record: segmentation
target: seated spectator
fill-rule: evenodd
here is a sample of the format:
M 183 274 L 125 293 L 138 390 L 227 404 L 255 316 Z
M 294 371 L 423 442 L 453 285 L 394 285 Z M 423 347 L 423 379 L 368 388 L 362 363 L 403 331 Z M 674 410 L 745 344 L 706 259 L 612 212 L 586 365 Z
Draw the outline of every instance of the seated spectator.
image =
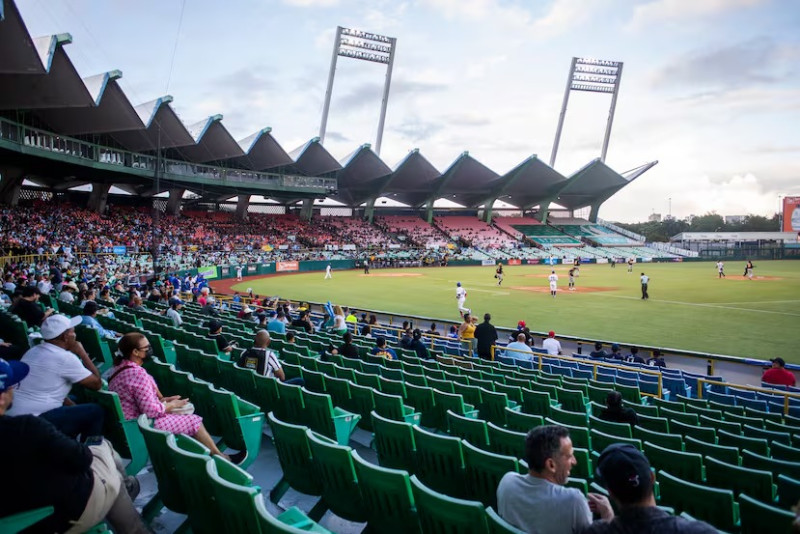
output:
M 15 403 L 8 411 L 8 416 L 35 415 L 46 419 L 62 432 L 73 438 L 102 435 L 104 411 L 98 404 L 76 404 L 67 396 L 74 384 L 94 390 L 103 388 L 100 373 L 81 344 L 76 339 L 75 328 L 81 321 L 80 317 L 69 318 L 63 315 L 54 315 L 42 322 L 41 335 L 45 341 L 29 349 L 20 360 L 30 367 L 30 372 L 17 389 Z
M 147 309 L 143 304 L 143 300 L 141 296 L 137 295 L 133 295 L 128 305 L 129 308 L 136 311 L 146 311 Z
M 343 342 L 338 348 L 334 348 L 331 352 L 334 354 L 339 354 L 346 357 L 353 358 L 358 358 L 358 349 L 353 343 L 353 335 L 349 332 L 345 332 L 343 336 Z
M 426 333 L 428 335 L 437 336 L 441 336 L 441 332 L 438 332 L 436 323 L 432 323 L 429 329 Z
M 590 358 L 597 359 L 603 359 L 609 356 L 603 349 L 603 345 L 599 342 L 595 342 L 594 346 L 595 350 L 589 353 Z
M 405 335 L 401 341 L 401 346 L 405 349 L 415 351 L 417 357 L 421 359 L 431 359 L 430 353 L 425 345 L 422 341 L 422 333 L 420 329 L 414 329 L 409 339 Z M 409 340 L 404 342 L 407 338 Z
M 40 327 L 45 319 L 51 316 L 55 311 L 51 308 L 44 309 L 39 302 L 41 294 L 37 287 L 27 286 L 21 289 L 20 299 L 11 307 L 10 311 L 18 316 L 26 323 L 28 327 Z
M 269 332 L 265 330 L 261 330 L 256 334 L 254 346 L 244 351 L 235 364 L 239 367 L 253 370 L 258 374 L 269 378 L 274 377 L 283 382 L 303 386 L 305 383 L 303 378 L 293 378 L 287 380 L 284 372 L 280 364 L 276 352 L 267 349 L 271 341 Z
M 459 326 L 453 325 L 449 328 L 449 329 L 446 337 L 452 339 L 457 339 L 459 338 L 458 327 Z
M 371 349 L 370 354 L 380 356 L 388 360 L 393 360 L 397 359 L 396 352 L 391 348 L 387 346 L 387 342 L 385 337 L 379 336 L 376 340 L 376 346 Z
M 222 334 L 223 324 L 219 319 L 213 319 L 208 323 L 209 333 L 209 338 L 213 339 L 216 343 L 218 350 L 222 352 L 229 353 L 236 347 L 237 343 L 235 342 L 231 342 Z
M 361 336 L 370 337 L 372 337 L 371 331 L 371 327 L 369 324 L 365 324 L 361 326 L 360 334 Z
M 785 363 L 784 359 L 780 357 L 769 360 L 772 364 L 771 368 L 765 370 L 762 376 L 762 382 L 766 384 L 775 385 L 790 386 L 794 387 L 796 384 L 796 380 L 794 374 L 785 368 Z
M 85 532 L 104 520 L 108 521 L 115 532 L 136 534 L 148 532 L 136 511 L 126 487 L 138 487 L 130 476 L 126 478 L 116 455 L 108 442 L 97 436 L 92 437 L 90 446 L 86 446 L 62 433 L 45 419 L 31 415 L 9 416 L 8 409 L 14 401 L 15 388 L 29 373 L 29 366 L 22 362 L 8 362 L 0 359 L 0 436 L 0 457 L 5 459 L 3 466 L 5 482 L 13 481 L 13 490 L 5 491 L 0 503 L 0 518 L 46 506 L 53 506 L 53 514 L 36 523 L 29 531 L 44 532 Z
M 185 413 L 190 406 L 187 398 L 182 399 L 178 396 L 164 397 L 154 380 L 142 366 L 147 359 L 152 357 L 153 350 L 145 335 L 137 332 L 133 332 L 124 335 L 120 340 L 108 384 L 108 389 L 117 393 L 126 419 L 136 419 L 143 414 L 152 419 L 154 428 L 176 434 L 184 434 L 193 437 L 210 449 L 212 455 L 220 455 L 232 459 L 220 451 L 202 423 L 202 417 L 193 413 Z
M 87 301 L 83 308 L 83 314 L 81 317 L 81 324 L 97 330 L 101 336 L 108 338 L 116 338 L 122 336 L 113 331 L 105 329 L 98 321 L 96 317 L 98 313 L 99 305 L 94 301 Z
M 331 328 L 334 333 L 342 335 L 346 333 L 348 330 L 342 308 L 336 304 L 333 309 L 334 314 L 333 317 L 333 324 Z
M 668 367 L 667 366 L 664 357 L 659 349 L 654 349 L 652 352 L 652 356 L 648 359 L 646 363 L 651 366 L 656 366 L 664 368 Z
M 712 534 L 718 531 L 706 523 L 687 519 L 669 514 L 657 507 L 653 491 L 655 484 L 655 475 L 646 456 L 631 444 L 616 443 L 609 446 L 602 452 L 597 463 L 597 474 L 601 485 L 607 489 L 611 498 L 617 505 L 618 513 L 609 521 L 598 521 L 583 530 L 583 534 L 606 534 L 629 533 L 654 534 L 659 533 Z
M 505 355 L 507 357 L 514 358 L 515 360 L 526 361 L 534 361 L 534 354 L 532 349 L 526 342 L 526 337 L 524 331 L 517 334 L 516 341 L 507 345 Z
M 538 426 L 527 433 L 525 445 L 525 458 L 530 470 L 526 475 L 510 472 L 501 479 L 497 490 L 498 514 L 509 523 L 525 532 L 546 533 L 579 533 L 592 523 L 592 512 L 596 511 L 603 520 L 610 520 L 614 514 L 609 502 L 605 497 L 592 493 L 588 495 L 589 503 L 580 490 L 565 487 L 571 469 L 576 463 L 568 429 L 555 425 Z
M 619 344 L 615 343 L 614 342 L 611 346 L 611 351 L 609 355 L 608 354 L 608 358 L 616 360 L 624 360 Z
M 638 417 L 636 413 L 633 409 L 623 406 L 622 394 L 616 391 L 612 391 L 608 393 L 606 400 L 606 407 L 600 414 L 599 418 L 607 421 L 619 423 L 627 423 L 633 426 L 638 424 Z
M 631 346 L 630 350 L 630 354 L 624 360 L 629 363 L 638 363 L 645 364 L 645 359 L 638 355 L 639 349 L 635 346 Z
M 356 313 L 358 313 L 354 310 L 350 310 L 345 319 L 346 322 L 349 323 L 355 324 L 359 321 L 358 320 Z
M 304 329 L 308 333 L 313 332 L 313 325 L 310 320 L 308 313 L 304 310 L 300 310 L 296 319 L 292 320 L 290 324 L 293 328 L 300 329 Z
M 547 351 L 548 355 L 558 355 L 562 354 L 562 349 L 561 345 L 559 341 L 555 339 L 555 331 L 549 331 L 548 336 L 542 343 L 542 348 Z
M 252 308 L 245 304 L 240 310 L 237 314 L 237 318 L 240 319 L 251 318 L 247 316 L 252 316 L 253 310 Z
M 174 327 L 179 327 L 183 324 L 183 320 L 180 311 L 183 307 L 183 302 L 180 298 L 176 297 L 169 298 L 169 309 L 165 312 L 166 317 L 170 318 Z
M 69 304 L 73 304 L 75 300 L 75 295 L 78 291 L 78 287 L 74 282 L 70 281 L 62 285 L 62 289 L 59 295 L 58 299 Z
M 529 345 L 531 344 L 531 340 L 530 331 L 526 325 L 526 322 L 523 320 L 519 320 L 516 331 L 512 332 L 509 337 L 509 342 L 516 342 L 520 333 L 525 334 L 525 343 Z
M 284 321 L 285 315 L 282 310 L 277 312 L 276 316 L 269 320 L 267 324 L 267 330 L 270 332 L 284 334 L 286 331 L 286 325 Z

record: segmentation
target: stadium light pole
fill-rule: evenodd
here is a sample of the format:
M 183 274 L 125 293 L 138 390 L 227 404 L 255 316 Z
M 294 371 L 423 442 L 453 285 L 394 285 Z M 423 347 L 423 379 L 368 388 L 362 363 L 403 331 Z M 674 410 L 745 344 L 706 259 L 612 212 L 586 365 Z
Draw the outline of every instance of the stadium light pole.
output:
M 338 26 L 335 37 L 331 63 L 324 102 L 319 134 L 320 143 L 324 142 L 337 63 L 339 56 L 383 64 L 387 66 L 375 145 L 375 152 L 379 155 L 380 153 L 391 82 L 392 73 L 397 39 L 381 35 Z
M 601 161 L 605 161 L 609 143 L 623 67 L 623 62 L 585 58 L 573 57 L 571 64 L 553 146 L 550 159 L 550 167 L 554 167 L 570 94 L 573 90 L 580 91 L 611 94 L 612 96 L 601 153 Z

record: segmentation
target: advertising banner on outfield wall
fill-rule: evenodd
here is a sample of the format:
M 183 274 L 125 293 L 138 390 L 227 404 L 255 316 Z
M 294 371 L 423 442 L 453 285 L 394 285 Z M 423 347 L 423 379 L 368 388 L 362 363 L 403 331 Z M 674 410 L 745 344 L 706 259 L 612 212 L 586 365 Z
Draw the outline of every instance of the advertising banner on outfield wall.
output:
M 782 228 L 784 232 L 800 232 L 800 197 L 794 196 L 796 197 L 785 197 L 783 200 L 783 226 Z
M 207 266 L 202 266 L 198 268 L 198 275 L 202 274 L 204 278 L 209 279 L 216 279 L 218 276 L 217 267 L 213 265 L 209 265 Z
M 538 259 L 528 259 L 527 262 L 527 264 L 539 264 L 540 262 L 540 260 Z
M 290 272 L 299 270 L 299 262 L 295 261 L 286 261 L 282 262 L 276 262 L 276 272 Z
M 491 266 L 496 264 L 496 260 L 492 259 L 484 259 L 483 261 L 482 259 L 481 265 L 486 266 Z
M 509 264 L 507 265 L 521 265 L 521 263 L 522 263 L 520 259 L 509 259 L 507 263 Z

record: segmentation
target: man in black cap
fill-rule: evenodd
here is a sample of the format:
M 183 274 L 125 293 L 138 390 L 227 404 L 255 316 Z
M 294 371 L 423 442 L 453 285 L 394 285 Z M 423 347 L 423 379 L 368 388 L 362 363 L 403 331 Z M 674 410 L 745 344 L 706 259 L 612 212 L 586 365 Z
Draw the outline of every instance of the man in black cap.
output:
M 785 368 L 785 363 L 784 359 L 780 357 L 769 360 L 772 364 L 771 368 L 765 371 L 762 376 L 762 382 L 766 384 L 789 386 L 795 387 L 796 381 L 794 374 Z
M 718 530 L 701 521 L 692 521 L 679 517 L 670 515 L 657 507 L 653 492 L 655 476 L 646 457 L 637 448 L 629 444 L 617 443 L 609 446 L 603 451 L 597 463 L 596 477 L 608 491 L 613 501 L 617 504 L 618 512 L 610 521 L 595 522 L 583 530 L 581 534 L 626 534 L 630 533 L 643 534 L 714 534 Z
M 214 339 L 220 352 L 230 353 L 236 346 L 237 342 L 230 342 L 227 338 L 222 335 L 222 331 L 223 323 L 218 319 L 213 319 L 208 322 L 209 334 L 209 338 Z

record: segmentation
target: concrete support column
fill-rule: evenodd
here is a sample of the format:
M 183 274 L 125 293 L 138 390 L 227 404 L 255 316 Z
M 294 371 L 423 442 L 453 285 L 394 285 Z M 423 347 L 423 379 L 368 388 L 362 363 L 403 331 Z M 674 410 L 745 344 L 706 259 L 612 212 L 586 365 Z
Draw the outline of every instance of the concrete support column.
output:
M 307 220 L 311 220 L 313 215 L 314 199 L 304 199 L 302 203 L 300 215 L 301 219 Z
M 600 203 L 592 204 L 590 210 L 589 221 L 596 224 L 598 216 L 600 206 L 602 205 L 602 202 L 598 202 Z
M 364 217 L 371 225 L 374 218 L 375 198 L 367 202 L 365 208 Z
M 484 213 L 484 220 L 487 224 L 491 224 L 492 220 L 493 212 L 493 205 L 497 199 L 492 198 L 485 204 Z
M 18 206 L 21 187 L 24 177 L 23 170 L 11 167 L 0 167 L 0 203 L 12 206 Z
M 87 208 L 97 213 L 104 213 L 107 203 L 108 196 L 111 184 L 97 183 L 93 183 L 91 192 L 88 199 Z
M 536 219 L 543 223 L 547 222 L 549 211 L 550 201 L 545 201 L 540 204 L 539 210 L 537 214 Z
M 181 202 L 186 189 L 181 188 L 174 188 L 169 190 L 169 196 L 167 202 L 166 210 L 166 214 L 174 216 L 178 215 L 180 212 Z
M 433 222 L 433 207 L 434 201 L 432 200 L 426 204 L 425 208 L 426 212 L 425 213 L 425 220 L 430 224 L 434 223 Z
M 248 210 L 251 196 L 248 194 L 240 194 L 237 198 L 237 203 L 235 217 L 236 221 L 244 221 L 248 219 Z

